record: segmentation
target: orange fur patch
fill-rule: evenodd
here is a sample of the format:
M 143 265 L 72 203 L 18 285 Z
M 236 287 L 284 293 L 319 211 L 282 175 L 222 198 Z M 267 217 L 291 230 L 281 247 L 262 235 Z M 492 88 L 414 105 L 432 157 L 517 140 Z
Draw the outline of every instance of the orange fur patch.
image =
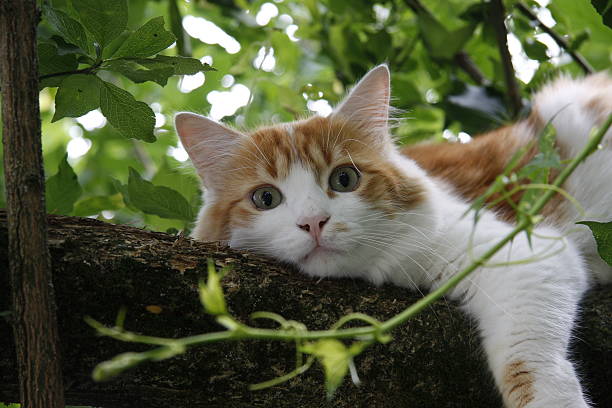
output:
M 475 138 L 469 143 L 454 143 L 420 144 L 403 148 L 402 153 L 413 159 L 431 175 L 440 178 L 452 185 L 459 194 L 468 200 L 473 200 L 484 194 L 497 177 L 502 173 L 515 152 L 526 145 L 525 138 L 515 132 L 515 126 L 506 126 Z M 504 200 L 498 204 L 495 208 L 501 218 L 508 220 L 514 218 L 514 210 L 511 204 Z M 538 151 L 532 148 L 523 158 L 523 164 L 529 162 Z M 522 194 L 518 194 L 512 197 L 512 202 L 518 202 Z M 497 194 L 489 198 L 488 203 L 496 200 L 501 196 Z M 507 192 L 515 187 L 508 185 Z
M 518 408 L 523 408 L 534 399 L 534 384 L 535 380 L 533 374 L 529 369 L 524 361 L 518 360 L 507 365 L 504 372 L 502 388 L 502 394 L 506 405 Z
M 533 140 L 544 125 L 538 114 L 535 110 L 524 122 L 506 126 L 476 137 L 469 143 L 452 143 L 420 144 L 403 148 L 402 153 L 413 159 L 431 175 L 446 181 L 466 200 L 472 201 L 484 194 L 487 190 L 503 172 L 513 156 L 519 149 L 528 147 L 528 143 Z M 500 218 L 507 221 L 515 221 L 515 208 L 524 194 L 524 190 L 520 190 L 506 199 L 496 202 L 502 197 L 502 193 L 496 193 L 487 199 L 487 203 L 498 203 L 492 208 Z M 553 222 L 561 222 L 564 216 L 560 205 L 563 201 L 563 197 L 557 194 L 541 212 Z M 514 172 L 518 171 L 533 159 L 538 152 L 537 143 L 527 149 Z M 528 184 L 528 180 L 520 180 L 516 183 L 509 183 L 503 193 L 507 193 L 521 185 Z M 550 177 L 551 181 L 557 175 L 558 171 L 552 170 Z M 558 149 L 562 159 L 567 158 L 562 149 Z M 531 134 L 525 135 L 525 130 Z

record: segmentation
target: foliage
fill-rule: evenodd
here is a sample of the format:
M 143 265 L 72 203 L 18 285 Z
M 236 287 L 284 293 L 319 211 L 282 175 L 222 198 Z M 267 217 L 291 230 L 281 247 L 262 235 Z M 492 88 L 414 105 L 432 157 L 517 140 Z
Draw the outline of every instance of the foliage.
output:
M 429 138 L 454 140 L 463 132 L 471 135 L 500 125 L 512 118 L 507 105 L 503 70 L 486 2 L 455 0 L 445 2 L 340 0 L 275 2 L 152 0 L 78 1 L 45 0 L 39 32 L 40 72 L 44 88 L 41 93 L 45 168 L 48 175 L 55 174 L 68 149 L 68 162 L 77 175 L 81 189 L 71 211 L 57 211 L 65 214 L 94 216 L 116 223 L 126 223 L 163 231 L 189 230 L 191 224 L 184 214 L 158 214 L 129 204 L 130 198 L 121 193 L 121 185 L 127 185 L 131 167 L 156 186 L 164 186 L 184 196 L 194 216 L 201 201 L 197 177 L 187 164 L 171 125 L 173 112 L 184 110 L 210 113 L 240 128 L 268 122 L 292 120 L 321 105 L 337 103 L 349 86 L 375 64 L 386 61 L 392 72 L 394 104 L 402 113 L 395 132 L 400 141 L 408 143 Z M 610 12 L 601 1 L 554 1 L 547 8 L 530 1 L 526 4 L 540 16 L 553 15 L 556 31 L 597 70 L 609 67 L 612 31 L 606 23 Z M 523 48 L 514 51 L 521 92 L 526 101 L 531 91 L 559 71 L 579 73 L 581 68 L 564 52 L 557 47 L 516 7 L 517 1 L 507 1 L 507 27 Z M 481 79 L 476 81 L 457 61 L 457 55 L 463 51 L 480 71 Z M 251 92 L 234 110 L 226 108 L 228 93 Z M 215 33 L 221 29 L 240 46 L 228 45 Z M 267 22 L 257 16 L 265 9 L 274 11 Z

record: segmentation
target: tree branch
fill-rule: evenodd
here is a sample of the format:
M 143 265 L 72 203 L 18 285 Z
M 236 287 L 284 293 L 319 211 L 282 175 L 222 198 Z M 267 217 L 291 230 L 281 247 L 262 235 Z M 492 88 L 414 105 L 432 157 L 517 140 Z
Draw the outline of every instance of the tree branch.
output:
M 51 262 L 47 241 L 47 223 L 44 198 L 45 187 L 43 171 L 37 70 L 38 60 L 36 41 L 36 29 L 39 19 L 35 0 L 0 0 L 0 26 L 4 34 L 0 35 L 0 87 L 2 91 L 2 112 L 5 180 L 8 214 L 8 240 L 2 248 L 7 248 L 10 261 L 10 271 L 2 276 L 10 276 L 13 332 L 16 340 L 15 352 L 18 362 L 20 398 L 22 406 L 30 408 L 64 408 L 64 398 L 56 316 L 51 273 Z M 9 294 L 7 289 L 3 296 L 8 299 Z M 5 282 L 4 289 L 10 286 Z
M 504 72 L 504 77 L 508 94 L 508 97 L 514 118 L 519 114 L 522 108 L 522 103 L 519 86 L 516 80 L 515 73 L 507 43 L 507 29 L 505 25 L 505 10 L 502 0 L 492 0 L 490 9 L 491 11 L 490 22 L 494 28 Z
M 87 74 L 95 72 L 102 64 L 105 61 L 100 61 L 95 64 L 89 67 L 81 69 L 61 72 L 47 74 L 45 75 L 40 75 L 39 80 L 47 79 L 48 78 L 67 75 L 78 74 Z
M 311 329 L 327 329 L 341 316 L 351 312 L 363 312 L 381 320 L 392 317 L 421 297 L 417 294 L 395 287 L 374 288 L 363 282 L 346 280 L 326 280 L 318 282 L 263 258 L 230 250 L 216 244 L 199 243 L 162 234 L 80 218 L 51 216 L 49 230 L 63 351 L 67 404 L 124 407 L 144 406 L 153 408 L 170 406 L 246 408 L 255 406 L 292 407 L 327 407 L 321 370 L 316 368 L 285 384 L 257 392 L 248 391 L 248 385 L 271 379 L 296 369 L 293 345 L 281 342 L 259 341 L 209 344 L 167 361 L 141 366 L 110 382 L 94 383 L 89 375 L 96 364 L 122 352 L 147 350 L 146 346 L 121 342 L 97 336 L 82 318 L 88 315 L 106 324 L 113 324 L 121 305 L 127 308 L 126 329 L 154 336 L 180 337 L 221 330 L 214 320 L 203 313 L 198 299 L 197 281 L 206 275 L 205 259 L 212 256 L 218 264 L 232 264 L 233 269 L 223 281 L 229 308 L 233 315 L 250 324 L 249 315 L 256 310 L 273 311 L 304 323 Z M 392 333 L 395 339 L 388 345 L 374 345 L 355 361 L 362 383 L 358 388 L 346 380 L 331 404 L 335 407 L 371 406 L 376 407 L 417 406 L 424 408 L 446 406 L 492 407 L 502 405 L 487 369 L 475 328 L 451 302 L 443 301 L 435 304 Z M 597 288 L 586 298 L 572 353 L 588 392 L 600 407 L 612 404 L 606 385 L 612 360 L 612 342 L 607 331 L 612 325 L 612 288 Z M 10 336 L 0 336 L 0 401 L 12 401 L 18 395 Z M 0 269 L 6 266 L 6 239 L 5 220 L 0 212 Z M 0 272 L 0 312 L 6 308 L 6 275 Z
M 490 85 L 490 80 L 488 80 L 465 51 L 461 51 L 454 55 L 453 59 L 456 64 L 465 72 L 466 72 L 475 83 L 480 86 L 486 86 Z
M 580 67 L 581 67 L 585 74 L 591 74 L 595 72 L 593 68 L 583 56 L 576 51 L 572 49 L 566 40 L 553 30 L 544 24 L 524 3 L 519 2 L 515 5 L 521 13 L 531 20 L 537 23 L 538 26 L 546 33 L 552 37 L 559 47 L 565 50 Z

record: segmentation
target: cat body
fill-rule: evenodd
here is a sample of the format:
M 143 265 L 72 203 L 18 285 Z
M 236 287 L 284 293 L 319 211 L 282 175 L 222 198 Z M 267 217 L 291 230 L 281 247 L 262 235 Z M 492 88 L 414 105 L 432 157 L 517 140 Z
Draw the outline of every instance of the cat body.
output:
M 482 195 L 501 173 L 516 151 L 537 140 L 539 134 L 550 121 L 556 132 L 556 145 L 562 160 L 567 160 L 576 156 L 583 147 L 592 129 L 600 125 L 612 111 L 612 79 L 604 72 L 581 79 L 561 77 L 547 85 L 534 96 L 532 113 L 527 119 L 475 138 L 473 143 L 420 144 L 403 148 L 402 153 L 412 158 L 431 175 L 445 180 L 465 199 L 472 200 Z M 603 261 L 597 253 L 595 242 L 588 227 L 574 224 L 582 220 L 606 222 L 612 219 L 612 132 L 608 131 L 601 145 L 601 149 L 575 170 L 563 187 L 568 194 L 576 199 L 582 208 L 577 207 L 572 201 L 556 198 L 544 208 L 545 223 L 560 229 L 563 235 L 570 237 L 580 250 L 591 272 L 599 282 L 612 283 L 612 268 Z M 495 207 L 496 215 L 505 220 L 514 221 L 515 209 L 505 200 Z M 530 161 L 537 152 L 537 148 L 531 148 L 525 156 L 522 163 Z
M 467 216 L 470 194 L 451 178 L 443 179 L 427 174 L 428 163 L 439 161 L 438 169 L 452 167 L 453 160 L 440 160 L 439 151 L 422 146 L 420 163 L 417 150 L 400 151 L 389 135 L 389 71 L 381 65 L 368 73 L 328 118 L 317 117 L 261 129 L 249 134 L 240 133 L 197 115 L 182 112 L 176 116 L 176 128 L 205 186 L 204 203 L 192 236 L 199 240 L 228 242 L 232 247 L 256 251 L 292 264 L 311 276 L 325 277 L 359 277 L 379 285 L 386 282 L 413 289 L 434 289 L 472 262 L 513 229 L 512 225 L 491 211 L 484 211 L 476 225 L 472 216 Z M 579 300 L 588 287 L 590 279 L 579 252 L 594 253 L 594 241 L 584 238 L 566 240 L 562 234 L 574 228 L 566 221 L 577 217 L 566 207 L 556 226 L 536 226 L 530 244 L 523 233 L 447 294 L 459 303 L 477 321 L 491 370 L 507 407 L 588 407 L 576 374 L 566 355 Z M 573 156 L 597 118 L 588 123 L 579 122 L 582 140 L 578 142 L 568 122 L 552 123 L 567 128 L 567 137 L 560 131 L 558 142 Z M 516 124 L 509 142 L 522 147 L 537 131 L 530 123 L 540 126 L 548 120 L 544 116 Z M 594 155 L 593 165 L 583 164 L 582 176 L 594 174 L 597 166 L 611 172 L 612 148 L 608 145 Z M 585 210 L 597 212 L 605 220 L 612 219 L 612 210 L 596 200 L 609 198 L 612 188 L 585 205 Z M 610 271 L 596 264 L 602 276 Z M 512 156 L 513 149 L 508 149 L 504 159 Z M 576 181 L 576 192 L 583 182 Z

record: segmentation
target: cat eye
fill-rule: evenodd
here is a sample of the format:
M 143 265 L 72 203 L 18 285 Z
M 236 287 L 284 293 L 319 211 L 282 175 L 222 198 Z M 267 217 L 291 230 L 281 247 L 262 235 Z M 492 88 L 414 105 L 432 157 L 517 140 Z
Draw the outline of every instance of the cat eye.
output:
M 267 210 L 272 209 L 276 207 L 280 204 L 282 200 L 282 196 L 279 190 L 272 186 L 264 186 L 258 188 L 254 190 L 251 197 L 252 201 L 257 208 L 263 210 Z
M 360 179 L 360 175 L 356 168 L 352 166 L 340 166 L 335 169 L 332 172 L 329 179 L 329 185 L 332 190 L 339 192 L 349 192 L 354 191 L 358 187 Z

